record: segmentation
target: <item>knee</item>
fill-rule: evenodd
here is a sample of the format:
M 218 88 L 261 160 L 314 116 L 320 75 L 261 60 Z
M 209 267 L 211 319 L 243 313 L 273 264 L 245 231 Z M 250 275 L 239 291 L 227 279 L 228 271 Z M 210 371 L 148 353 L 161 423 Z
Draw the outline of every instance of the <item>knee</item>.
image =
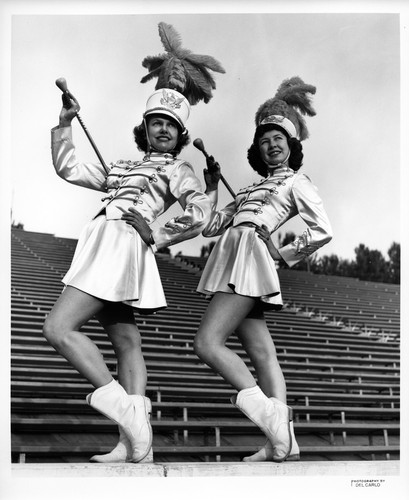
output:
M 202 358 L 202 354 L 204 346 L 203 347 L 203 342 L 197 337 L 195 337 L 193 345 L 194 352 L 201 360 Z
M 278 360 L 276 351 L 274 346 L 268 346 L 268 347 L 261 345 L 253 345 L 248 351 L 249 354 L 254 363 L 265 365 L 278 365 Z
M 43 328 L 43 335 L 48 342 L 51 343 L 54 336 L 55 330 L 54 325 L 53 325 L 51 320 L 47 317 L 44 323 Z
M 58 347 L 62 342 L 64 337 L 62 325 L 59 325 L 51 316 L 47 317 L 43 326 L 43 335 L 49 344 L 54 347 Z
M 112 340 L 116 351 L 120 353 L 126 353 L 137 350 L 141 350 L 141 338 L 139 333 L 136 327 L 134 328 L 128 328 L 119 332 L 116 332 L 115 336 L 111 336 L 111 340 Z
M 202 360 L 206 362 L 212 359 L 215 348 L 214 343 L 209 342 L 205 337 L 197 335 L 194 340 L 194 346 L 193 344 L 195 354 Z

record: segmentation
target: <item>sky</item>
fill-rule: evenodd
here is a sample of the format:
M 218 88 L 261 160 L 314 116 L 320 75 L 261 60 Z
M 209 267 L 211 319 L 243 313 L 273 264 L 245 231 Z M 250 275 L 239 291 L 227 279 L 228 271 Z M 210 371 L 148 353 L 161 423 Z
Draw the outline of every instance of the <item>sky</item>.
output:
M 120 9 L 109 15 L 88 11 L 76 13 L 75 7 L 70 13 L 18 14 L 11 18 L 10 102 L 11 114 L 11 216 L 14 223 L 23 223 L 26 230 L 50 233 L 63 237 L 78 238 L 82 228 L 97 212 L 103 194 L 68 184 L 55 174 L 50 156 L 50 129 L 57 124 L 61 100 L 55 80 L 63 76 L 81 105 L 80 115 L 107 163 L 120 159 L 139 159 L 141 155 L 133 141 L 132 128 L 141 121 L 147 98 L 154 90 L 155 80 L 142 85 L 140 81 L 147 71 L 140 65 L 145 56 L 164 53 L 156 25 L 162 21 L 173 25 L 182 37 L 183 46 L 197 53 L 212 55 L 224 66 L 226 74 L 214 74 L 217 88 L 211 101 L 193 106 L 187 126 L 192 140 L 202 138 L 206 148 L 220 163 L 224 177 L 235 191 L 260 179 L 247 163 L 246 154 L 254 133 L 254 115 L 259 105 L 274 95 L 281 81 L 295 75 L 318 88 L 313 100 L 317 115 L 306 120 L 311 137 L 304 142 L 304 163 L 302 170 L 317 185 L 333 227 L 334 238 L 319 254 L 352 259 L 360 242 L 386 255 L 391 243 L 400 240 L 400 21 L 397 13 L 320 12 L 316 13 L 239 12 L 193 13 L 139 13 L 122 15 Z M 73 121 L 73 135 L 79 161 L 98 161 L 78 122 Z M 180 156 L 190 162 L 203 183 L 204 156 L 190 144 Z M 201 237 L 171 247 L 171 252 L 197 255 L 209 239 Z M 280 230 L 301 233 L 305 227 L 297 218 Z M 221 185 L 219 208 L 231 201 L 231 194 Z M 182 211 L 177 205 L 157 221 L 162 224 Z

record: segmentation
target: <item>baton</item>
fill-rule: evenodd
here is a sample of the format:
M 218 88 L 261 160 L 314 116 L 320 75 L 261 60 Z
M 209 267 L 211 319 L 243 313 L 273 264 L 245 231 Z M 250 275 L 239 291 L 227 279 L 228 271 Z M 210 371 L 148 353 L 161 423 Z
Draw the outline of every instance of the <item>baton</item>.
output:
M 206 158 L 206 159 L 210 159 L 210 157 L 206 151 L 204 147 L 204 143 L 203 143 L 202 139 L 198 138 L 193 141 L 193 145 L 199 150 L 203 153 Z M 231 195 L 232 195 L 234 199 L 236 196 L 234 192 L 230 186 L 227 182 L 222 174 L 220 178 Z
M 78 120 L 93 148 L 100 162 L 107 173 L 110 172 L 100 153 L 96 145 L 86 127 L 83 121 L 78 112 L 77 111 L 76 116 Z M 55 83 L 56 83 L 57 87 L 61 90 L 63 94 L 78 104 L 78 102 L 68 89 L 67 84 L 65 78 L 58 78 Z

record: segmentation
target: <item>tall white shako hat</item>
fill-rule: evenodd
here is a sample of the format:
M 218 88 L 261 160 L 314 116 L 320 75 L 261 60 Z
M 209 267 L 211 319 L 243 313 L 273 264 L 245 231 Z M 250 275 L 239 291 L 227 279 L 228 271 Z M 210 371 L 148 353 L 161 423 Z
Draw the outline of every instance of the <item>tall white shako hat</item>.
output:
M 274 97 L 267 100 L 260 106 L 256 113 L 255 119 L 256 127 L 268 124 L 273 124 L 285 130 L 290 137 L 302 141 L 310 136 L 304 119 L 301 114 L 315 117 L 316 113 L 311 104 L 311 94 L 315 94 L 316 90 L 315 86 L 304 83 L 302 79 L 298 77 L 292 77 L 282 82 L 277 91 Z
M 154 92 L 148 99 L 146 105 L 146 109 L 144 113 L 144 117 L 153 114 L 159 114 L 168 116 L 176 120 L 183 130 L 186 128 L 186 123 L 190 114 L 190 105 L 187 99 L 178 91 L 171 89 L 164 88 Z
M 142 78 L 141 83 L 145 83 L 154 78 L 158 78 L 154 93 L 148 98 L 143 118 L 155 113 L 162 114 L 174 118 L 185 131 L 186 123 L 189 117 L 191 106 L 202 100 L 206 103 L 212 98 L 212 89 L 216 88 L 215 82 L 209 70 L 224 73 L 225 71 L 218 61 L 211 56 L 194 54 L 189 50 L 182 48 L 181 38 L 172 25 L 161 22 L 158 27 L 161 40 L 166 52 L 157 56 L 148 56 L 142 62 L 143 67 L 147 68 L 149 72 L 146 76 Z

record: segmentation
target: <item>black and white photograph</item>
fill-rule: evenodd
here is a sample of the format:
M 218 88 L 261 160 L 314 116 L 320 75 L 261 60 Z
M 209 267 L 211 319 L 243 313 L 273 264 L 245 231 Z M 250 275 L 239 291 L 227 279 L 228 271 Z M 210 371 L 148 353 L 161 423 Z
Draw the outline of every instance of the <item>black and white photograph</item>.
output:
M 404 1 L 320 2 L 205 2 L 123 1 L 65 2 L 4 0 L 1 4 L 1 189 L 2 272 L 1 294 L 2 382 L 0 499 L 135 497 L 193 499 L 286 495 L 308 498 L 405 498 L 409 491 L 407 469 L 407 342 L 405 332 L 407 199 L 408 33 L 409 9 Z

